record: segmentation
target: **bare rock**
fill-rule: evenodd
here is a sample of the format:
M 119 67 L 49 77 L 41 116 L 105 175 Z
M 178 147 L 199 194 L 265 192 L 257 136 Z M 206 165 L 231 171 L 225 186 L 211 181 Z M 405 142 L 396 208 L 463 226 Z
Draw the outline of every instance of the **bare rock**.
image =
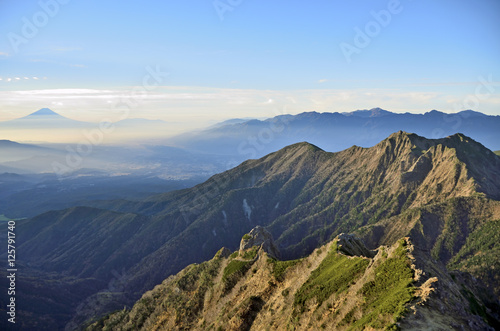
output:
M 279 250 L 275 244 L 272 236 L 270 232 L 260 226 L 255 226 L 249 233 L 244 235 L 240 243 L 240 252 L 241 252 L 254 246 L 259 246 L 269 255 L 280 260 L 281 254 Z
M 338 243 L 339 251 L 346 255 L 353 256 L 362 256 L 372 258 L 377 254 L 373 251 L 369 250 L 361 239 L 355 236 L 350 234 L 346 234 L 342 233 L 343 234 L 338 235 Z

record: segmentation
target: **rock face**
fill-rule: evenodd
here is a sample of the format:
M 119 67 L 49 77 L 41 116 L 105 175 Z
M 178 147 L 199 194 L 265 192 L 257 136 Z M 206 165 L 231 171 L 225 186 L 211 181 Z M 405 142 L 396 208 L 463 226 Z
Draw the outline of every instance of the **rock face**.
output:
M 260 226 L 255 226 L 249 233 L 244 235 L 240 243 L 240 252 L 241 252 L 254 246 L 261 246 L 264 251 L 269 255 L 275 258 L 280 259 L 281 255 L 279 250 L 275 244 L 272 236 L 270 232 Z
M 373 258 L 376 254 L 376 252 L 369 250 L 361 239 L 353 235 L 349 234 L 341 233 L 343 234 L 338 235 L 338 243 L 339 251 L 347 255 L 352 256 L 363 256 L 369 258 Z

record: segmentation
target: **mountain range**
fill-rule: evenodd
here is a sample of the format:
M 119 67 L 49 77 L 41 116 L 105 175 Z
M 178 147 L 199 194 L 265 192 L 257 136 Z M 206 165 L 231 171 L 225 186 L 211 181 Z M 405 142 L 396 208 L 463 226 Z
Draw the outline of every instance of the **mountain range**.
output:
M 412 245 L 429 255 L 426 259 L 472 275 L 498 297 L 500 289 L 498 230 L 500 217 L 500 158 L 481 144 L 462 134 L 436 139 L 428 139 L 414 134 L 398 131 L 370 148 L 354 146 L 340 152 L 331 153 L 305 142 L 293 144 L 259 159 L 249 160 L 230 170 L 213 176 L 205 182 L 191 188 L 158 195 L 139 201 L 122 200 L 91 202 L 85 206 L 50 212 L 17 223 L 18 250 L 24 253 L 18 259 L 24 270 L 19 282 L 28 290 L 19 295 L 21 315 L 29 328 L 45 326 L 54 329 L 83 325 L 104 314 L 131 304 L 145 292 L 190 264 L 210 260 L 222 246 L 236 251 L 243 235 L 259 224 L 274 236 L 283 261 L 306 257 L 317 248 L 330 242 L 341 233 L 354 233 L 364 241 L 369 249 L 395 245 L 401 238 L 408 237 Z M 494 307 L 495 303 L 473 294 L 480 307 Z M 42 288 L 44 296 L 36 295 Z
M 246 118 L 230 119 L 205 128 L 174 135 L 179 131 L 177 123 L 169 123 L 159 120 L 149 120 L 137 118 L 123 119 L 113 124 L 114 130 L 103 137 L 105 143 L 127 141 L 139 141 L 150 144 L 159 144 L 183 148 L 196 153 L 232 156 L 236 163 L 251 158 L 260 157 L 294 143 L 307 141 L 325 150 L 335 152 L 357 145 L 364 147 L 371 147 L 394 132 L 401 130 L 432 138 L 441 138 L 460 132 L 481 143 L 491 150 L 500 150 L 499 135 L 500 116 L 492 116 L 471 110 L 467 110 L 454 113 L 445 113 L 435 110 L 420 114 L 391 112 L 380 108 L 349 112 L 306 112 L 295 115 L 281 115 L 262 120 Z M 87 138 L 86 132 L 98 130 L 100 124 L 71 120 L 47 108 L 43 108 L 25 117 L 8 121 L 0 122 L 0 139 L 25 142 L 28 136 L 30 141 L 58 143 L 78 143 Z
M 264 120 L 251 120 L 233 123 L 228 123 L 196 132 L 190 132 L 168 139 L 168 143 L 193 151 L 201 151 L 209 153 L 230 155 L 239 160 L 250 158 L 257 158 L 294 143 L 306 141 L 315 145 L 327 151 L 340 151 L 355 145 L 363 147 L 369 147 L 373 146 L 394 132 L 401 130 L 414 133 L 431 138 L 442 138 L 460 132 L 481 143 L 491 150 L 500 150 L 500 116 L 490 116 L 470 110 L 450 114 L 433 110 L 424 114 L 400 113 L 394 113 L 378 108 L 367 110 L 360 110 L 348 113 L 328 112 L 323 113 L 313 112 L 307 112 L 294 115 L 281 115 Z
M 493 150 L 500 150 L 499 138 L 500 116 L 490 116 L 469 110 L 453 114 L 448 114 L 433 110 L 424 114 L 397 114 L 378 108 L 342 113 L 321 113 L 311 112 L 294 115 L 282 115 L 263 120 L 251 119 L 231 119 L 200 130 L 188 132 L 168 138 L 176 131 L 174 123 L 141 119 L 125 119 L 113 124 L 112 132 L 101 132 L 100 124 L 77 121 L 62 116 L 47 108 L 43 108 L 25 117 L 0 123 L 0 139 L 4 139 L 0 147 L 0 172 L 27 173 L 54 172 L 54 161 L 62 165 L 65 174 L 81 168 L 93 168 L 101 171 L 111 167 L 116 171 L 123 173 L 136 169 L 166 168 L 161 166 L 164 160 L 170 158 L 168 168 L 186 169 L 185 173 L 175 173 L 180 177 L 191 177 L 193 172 L 211 175 L 228 169 L 250 158 L 258 158 L 289 145 L 303 141 L 307 141 L 327 151 L 339 151 L 353 146 L 371 147 L 392 133 L 401 129 L 432 138 L 442 138 L 459 131 Z M 30 143 L 31 151 L 25 146 L 17 145 L 18 149 L 5 147 L 8 141 L 27 141 L 47 141 L 52 143 Z M 68 160 L 80 159 L 84 162 L 70 162 L 74 166 L 64 167 Z M 132 140 L 133 144 L 123 142 Z M 121 142 L 112 146 L 108 144 Z M 106 157 L 111 153 L 114 157 Z

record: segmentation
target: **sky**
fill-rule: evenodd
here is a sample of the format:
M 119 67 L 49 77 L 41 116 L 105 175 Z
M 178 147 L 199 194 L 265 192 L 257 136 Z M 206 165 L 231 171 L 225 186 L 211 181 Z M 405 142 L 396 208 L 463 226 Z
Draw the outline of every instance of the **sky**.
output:
M 102 1 L 50 0 L 28 1 L 0 0 L 0 121 L 21 117 L 45 107 L 73 119 L 98 122 L 104 118 L 120 119 L 119 108 L 128 108 L 127 116 L 135 118 L 160 119 L 193 127 L 208 125 L 228 118 L 249 117 L 264 118 L 286 113 L 297 114 L 305 111 L 342 112 L 379 107 L 394 112 L 422 113 L 435 109 L 448 113 L 471 109 L 492 115 L 500 115 L 500 0 L 449 0 L 329 1 L 265 0 Z

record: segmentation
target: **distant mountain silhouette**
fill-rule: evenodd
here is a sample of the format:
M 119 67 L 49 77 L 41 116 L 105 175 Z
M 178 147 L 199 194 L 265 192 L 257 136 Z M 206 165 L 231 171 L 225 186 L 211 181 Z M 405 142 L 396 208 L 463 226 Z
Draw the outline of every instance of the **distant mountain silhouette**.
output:
M 35 169 L 41 165 L 37 162 L 36 163 L 38 157 L 44 157 L 49 158 L 49 162 L 64 154 L 63 152 L 51 148 L 39 146 L 31 144 L 24 144 L 8 140 L 0 140 L 0 166 L 8 167 L 9 171 L 24 172 Z M 29 167 L 18 166 L 17 162 L 22 160 L 24 160 L 24 164 Z M 47 171 L 46 167 L 42 170 Z M 0 167 L 0 174 L 2 171 Z M 45 114 L 40 116 L 46 116 Z
M 27 149 L 41 150 L 48 149 L 43 147 L 31 144 L 24 144 L 8 140 L 0 140 L 0 149 L 2 149 L 2 151 L 9 149 L 21 150 L 22 149 L 26 150 Z
M 367 117 L 379 117 L 386 116 L 394 113 L 389 112 L 380 108 L 372 108 L 374 109 L 366 110 L 359 110 L 351 112 L 346 112 L 342 113 L 343 115 L 350 116 L 354 116 L 366 118 Z
M 44 108 L 23 117 L 7 121 L 0 122 L 0 139 L 4 139 L 20 141 L 53 142 L 57 143 L 80 142 L 86 139 L 85 132 L 94 132 L 94 136 L 101 134 L 97 133 L 100 129 L 100 123 L 95 123 L 76 120 L 68 118 L 59 114 L 48 108 Z M 127 140 L 136 142 L 142 140 L 153 137 L 155 138 L 171 135 L 172 127 L 175 127 L 175 123 L 170 123 L 160 120 L 152 120 L 137 118 L 126 118 L 112 124 L 114 129 L 106 133 L 106 142 Z
M 360 110 L 348 113 L 329 113 L 307 112 L 294 115 L 281 115 L 265 120 L 252 120 L 234 123 L 228 122 L 200 131 L 183 134 L 168 140 L 173 144 L 195 151 L 218 154 L 232 155 L 239 160 L 250 158 L 257 158 L 291 144 L 303 141 L 307 141 L 327 151 L 339 151 L 354 145 L 365 147 L 373 146 L 393 132 L 400 130 L 411 132 L 431 138 L 442 138 L 460 132 L 483 144 L 488 148 L 494 150 L 500 150 L 500 116 L 491 116 L 470 110 L 449 114 L 434 110 L 428 112 L 424 114 L 401 113 L 394 113 L 378 108 L 367 110 Z
M 55 116 L 64 117 L 53 111 L 48 108 L 43 108 L 35 112 L 24 117 L 22 118 L 30 118 L 38 116 Z
M 91 127 L 92 123 L 79 121 L 67 118 L 47 108 L 43 108 L 35 112 L 20 118 L 2 122 L 0 122 L 0 129 L 10 129 L 14 130 L 18 129 L 27 130 L 54 130 L 77 129 Z M 47 131 L 48 136 L 55 131 Z

